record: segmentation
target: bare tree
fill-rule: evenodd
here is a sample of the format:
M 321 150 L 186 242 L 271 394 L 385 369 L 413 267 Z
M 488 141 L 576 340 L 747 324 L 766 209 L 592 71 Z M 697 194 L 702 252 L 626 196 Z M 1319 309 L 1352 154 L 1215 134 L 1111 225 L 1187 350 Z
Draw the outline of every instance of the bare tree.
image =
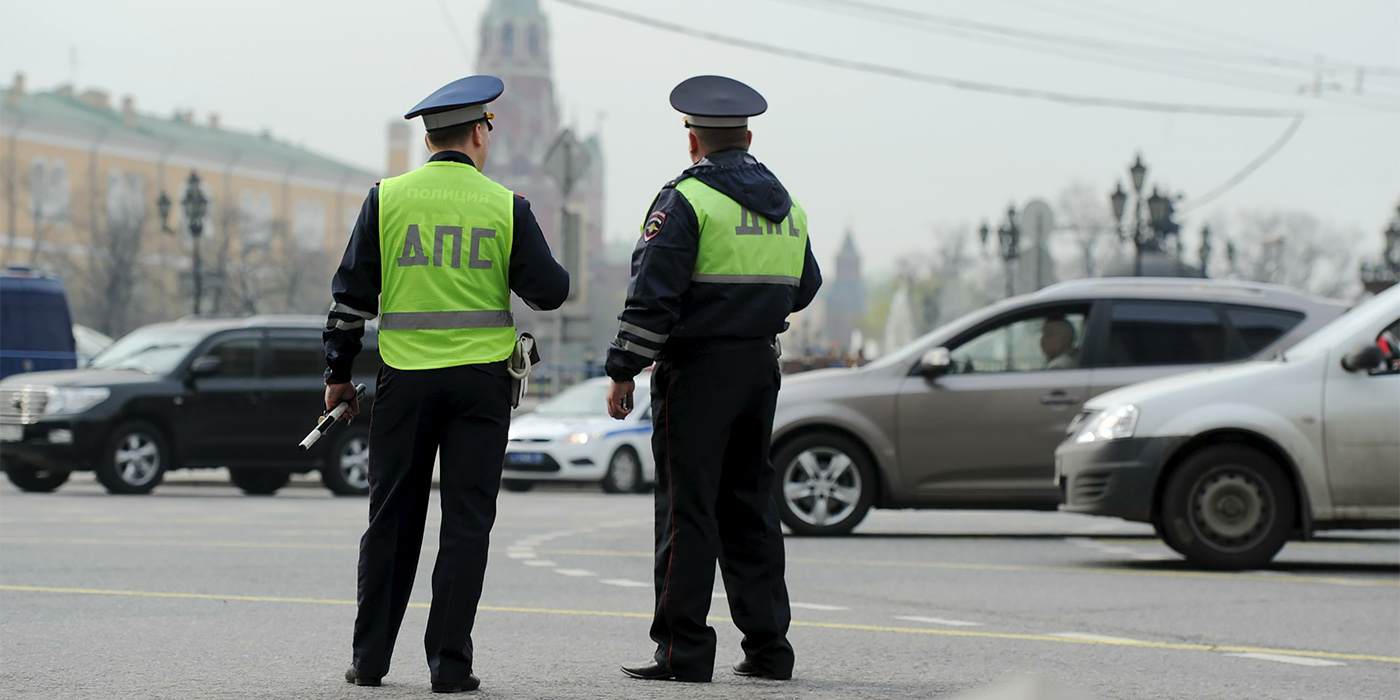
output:
M 1100 244 L 1105 241 L 1116 242 L 1116 231 L 1104 197 L 1085 181 L 1074 181 L 1064 188 L 1058 198 L 1060 225 L 1072 235 L 1081 252 L 1085 277 L 1096 277 L 1099 273 Z
M 1326 224 L 1306 211 L 1249 211 L 1236 216 L 1232 230 L 1225 234 L 1234 250 L 1234 257 L 1230 264 L 1229 275 L 1239 279 L 1284 285 L 1327 296 L 1347 296 L 1359 283 L 1356 274 L 1358 255 L 1356 236 Z

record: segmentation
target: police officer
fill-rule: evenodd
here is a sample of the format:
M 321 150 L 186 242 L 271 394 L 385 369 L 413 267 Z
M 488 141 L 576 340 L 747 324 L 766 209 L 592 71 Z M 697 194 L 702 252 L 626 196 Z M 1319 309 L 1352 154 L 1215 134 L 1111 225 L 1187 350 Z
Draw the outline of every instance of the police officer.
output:
M 653 447 L 657 468 L 655 585 L 656 605 L 650 636 L 657 646 L 651 662 L 622 668 L 629 675 L 641 679 L 709 682 L 714 670 L 716 637 L 706 623 L 718 557 L 733 620 L 742 632 L 744 659 L 733 668 L 736 675 L 791 679 L 795 657 L 786 636 L 791 617 L 784 577 L 784 550 L 775 495 L 775 471 L 769 459 L 770 437 L 780 379 L 775 342 L 789 314 L 809 306 L 822 281 L 808 241 L 807 216 L 776 177 L 747 152 L 752 139 L 746 120 L 767 110 L 764 98 L 749 86 L 726 77 L 702 76 L 684 81 L 671 92 L 670 104 L 685 115 L 692 166 L 663 188 L 647 214 L 632 262 L 632 276 L 619 332 L 608 353 L 605 372 L 613 379 L 607 399 L 609 414 L 620 419 L 632 411 L 633 377 L 655 361 L 652 383 Z
M 325 402 L 328 408 L 353 397 L 351 371 L 366 321 L 379 316 L 378 345 L 384 363 L 371 413 L 369 463 L 370 521 L 361 541 L 358 571 L 358 613 L 354 627 L 353 662 L 345 680 L 357 685 L 378 686 L 388 670 L 393 647 L 410 595 L 421 548 L 435 458 L 440 453 L 441 530 L 425 644 L 434 692 L 476 690 L 471 632 L 482 586 L 507 440 L 511 405 L 506 361 L 517 344 L 509 293 L 514 292 L 536 309 L 557 309 L 568 295 L 569 275 L 553 258 L 527 201 L 481 174 L 491 145 L 492 116 L 485 107 L 505 90 L 496 76 L 471 76 L 446 85 L 414 107 L 404 118 L 423 117 L 431 159 L 417 170 L 381 181 L 369 191 L 332 285 L 334 298 L 324 336 L 327 359 Z

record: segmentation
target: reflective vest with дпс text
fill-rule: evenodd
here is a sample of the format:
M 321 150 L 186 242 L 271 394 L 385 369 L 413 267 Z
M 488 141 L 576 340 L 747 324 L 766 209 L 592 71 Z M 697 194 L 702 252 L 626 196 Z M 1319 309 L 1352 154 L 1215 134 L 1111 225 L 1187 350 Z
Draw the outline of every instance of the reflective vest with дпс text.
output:
M 510 307 L 508 274 L 513 238 L 513 193 L 464 163 L 436 160 L 404 175 L 383 180 L 379 186 L 379 224 L 382 286 L 378 345 L 384 363 L 396 369 L 417 370 L 494 362 L 508 358 L 517 338 Z
M 807 216 L 795 199 L 786 219 L 776 223 L 745 209 L 733 199 L 694 178 L 687 178 L 676 184 L 675 189 L 686 198 L 695 212 L 700 232 L 698 252 L 692 281 L 704 283 L 799 285 L 803 272 L 807 239 Z

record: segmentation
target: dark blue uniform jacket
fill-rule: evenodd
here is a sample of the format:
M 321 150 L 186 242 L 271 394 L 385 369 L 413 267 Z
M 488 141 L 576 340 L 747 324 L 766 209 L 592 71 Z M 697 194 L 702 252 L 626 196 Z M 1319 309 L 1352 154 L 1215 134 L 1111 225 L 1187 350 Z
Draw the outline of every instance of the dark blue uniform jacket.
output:
M 710 154 L 663 188 L 648 213 L 647 221 L 661 223 L 655 231 L 646 226 L 632 256 L 632 275 L 618 335 L 609 349 L 605 372 L 616 381 L 628 381 L 657 359 L 703 354 L 758 342 L 770 342 L 787 327 L 786 316 L 809 306 L 823 281 L 808 239 L 800 285 L 709 283 L 691 281 L 697 258 L 700 232 L 694 209 L 674 187 L 681 180 L 692 176 L 774 223 L 786 219 L 793 200 L 778 178 L 744 150 L 734 149 Z
M 363 321 L 377 317 L 381 287 L 381 268 L 379 222 L 379 188 L 377 184 L 368 191 L 342 260 L 332 282 L 333 302 L 323 337 L 327 359 L 325 378 L 328 383 L 350 382 L 352 361 L 362 348 Z M 512 246 L 508 277 L 511 290 L 538 311 L 557 309 L 568 297 L 569 273 L 553 259 L 547 243 L 526 199 L 517 195 L 514 201 Z M 445 160 L 474 165 L 466 154 L 454 151 L 442 151 L 433 155 L 429 161 Z

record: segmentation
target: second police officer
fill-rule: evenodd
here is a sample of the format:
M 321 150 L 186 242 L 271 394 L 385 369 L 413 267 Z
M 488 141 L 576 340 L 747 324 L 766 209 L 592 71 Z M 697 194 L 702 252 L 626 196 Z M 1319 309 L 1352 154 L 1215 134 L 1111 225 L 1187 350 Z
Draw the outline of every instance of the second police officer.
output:
M 787 638 L 790 610 L 784 575 L 784 550 L 775 494 L 777 476 L 769 458 L 770 438 L 780 380 L 775 337 L 787 328 L 786 316 L 809 306 L 822 282 L 808 239 L 807 215 L 773 174 L 747 152 L 752 139 L 747 118 L 766 112 L 766 100 L 748 85 L 722 76 L 699 76 L 682 82 L 670 94 L 671 105 L 685 116 L 692 166 L 663 188 L 648 212 L 632 261 L 632 275 L 618 335 L 609 350 L 605 368 L 612 382 L 607 400 L 609 413 L 617 419 L 630 414 L 634 376 L 655 362 L 652 380 L 653 448 L 657 470 L 655 521 L 655 612 L 649 635 L 657 646 L 650 662 L 622 669 L 634 678 L 706 682 L 712 679 L 716 652 L 715 631 L 706 625 L 718 559 L 734 622 L 743 634 L 743 658 L 734 673 L 785 680 L 793 675 L 794 655 Z
M 372 409 L 369 443 L 370 521 L 361 541 L 358 571 L 358 612 L 354 627 L 353 662 L 345 680 L 358 685 L 378 686 L 386 672 L 415 578 L 427 514 L 435 458 L 440 454 L 441 532 L 424 643 L 434 692 L 476 690 L 471 633 L 482 587 L 508 435 L 511 402 L 506 362 L 518 343 L 509 299 L 512 291 L 536 309 L 557 309 L 568 296 L 569 275 L 553 258 L 527 201 L 482 174 L 491 144 L 489 103 L 504 91 L 503 82 L 493 76 L 473 76 L 445 85 L 404 116 L 423 118 L 431 160 L 421 168 L 380 182 L 367 196 L 333 283 L 333 299 L 326 332 L 326 408 L 354 397 L 350 374 L 366 321 L 379 316 L 378 342 L 383 364 Z

